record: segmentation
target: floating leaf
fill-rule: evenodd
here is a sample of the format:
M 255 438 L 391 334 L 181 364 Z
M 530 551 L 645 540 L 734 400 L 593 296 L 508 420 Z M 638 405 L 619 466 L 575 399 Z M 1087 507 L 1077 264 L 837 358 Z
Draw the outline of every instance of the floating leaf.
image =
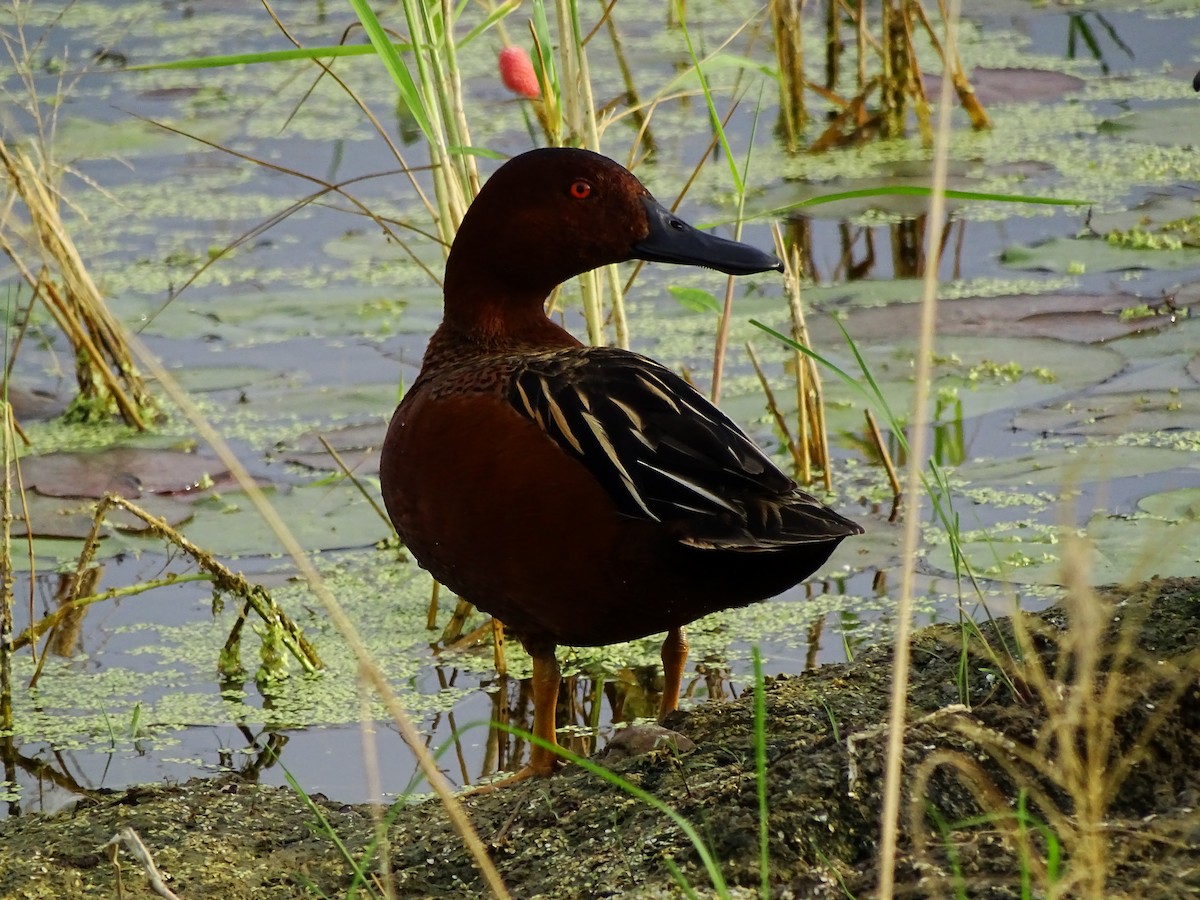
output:
M 1200 427 L 1200 391 L 1158 391 L 1098 395 L 1092 394 L 1050 406 L 1022 411 L 1014 419 L 1015 427 L 1051 434 L 1100 435 L 1123 435 L 1131 432 L 1189 430 Z
M 1196 487 L 1163 492 L 1147 496 L 1138 502 L 1139 509 L 1151 515 L 1175 522 L 1200 522 L 1200 487 Z
M 1096 237 L 1071 238 L 1053 238 L 1037 245 L 1005 249 L 1001 257 L 1002 264 L 1013 269 L 1074 274 L 1142 270 L 1176 269 L 1200 266 L 1200 249 L 1185 247 L 1177 250 L 1133 249 Z
M 1008 458 L 972 461 L 957 467 L 955 474 L 973 484 L 1010 487 L 1027 486 L 1061 489 L 1073 485 L 1109 482 L 1118 478 L 1129 478 L 1183 469 L 1200 470 L 1200 459 L 1165 448 L 1140 446 L 1100 446 L 1050 449 Z
M 1029 102 L 1048 103 L 1081 91 L 1087 83 L 1083 79 L 1059 71 L 1028 68 L 991 68 L 979 66 L 973 69 L 968 77 L 972 89 L 980 103 L 987 106 Z M 936 74 L 923 75 L 927 96 L 936 97 L 940 90 L 941 78 Z
M 938 335 L 969 335 L 1007 337 L 1046 337 L 1076 343 L 1097 343 L 1174 324 L 1178 320 L 1160 299 L 1148 305 L 1146 299 L 1127 294 L 1022 294 L 940 301 L 937 308 L 936 331 Z M 921 310 L 918 304 L 894 304 L 886 307 L 856 308 L 844 312 L 842 321 L 848 332 L 860 343 L 918 335 Z M 834 325 L 820 317 L 813 317 L 809 325 L 823 347 L 841 335 Z M 1130 316 L 1128 311 L 1145 307 L 1150 315 Z M 1200 304 L 1191 303 L 1200 311 Z
M 191 491 L 200 487 L 209 479 L 226 474 L 226 469 L 219 461 L 185 452 L 136 448 L 116 448 L 97 452 L 60 452 L 25 458 L 21 463 L 25 487 L 47 496 L 98 498 L 109 492 L 128 498 L 137 498 L 143 493 L 173 493 Z
M 89 535 L 93 526 L 96 504 L 92 499 L 44 496 L 36 493 L 27 493 L 23 503 L 13 503 L 14 521 L 12 527 L 13 537 L 20 537 L 30 533 L 38 537 L 82 539 Z M 192 517 L 191 506 L 163 497 L 148 496 L 137 499 L 137 505 L 153 516 L 164 519 L 173 527 Z M 146 532 L 149 527 L 144 520 L 123 509 L 108 509 L 105 518 L 108 527 L 101 531 L 102 536 L 114 529 L 131 533 Z
M 672 285 L 668 287 L 668 293 L 684 308 L 694 312 L 707 312 L 717 314 L 721 312 L 723 307 L 716 297 L 709 292 L 699 288 L 685 287 Z
M 375 475 L 379 473 L 380 454 L 383 441 L 387 431 L 386 421 L 350 426 L 338 429 L 313 431 L 300 437 L 282 456 L 284 461 L 315 470 L 328 471 L 340 471 L 340 467 L 318 437 L 322 437 L 337 454 L 348 469 L 358 475 Z
M 284 492 L 268 492 L 268 500 L 305 549 L 311 552 L 369 546 L 389 536 L 389 528 L 354 487 L 344 480 L 334 483 L 300 487 Z M 218 556 L 235 557 L 272 555 L 282 553 L 282 545 L 243 492 L 231 491 L 195 504 L 195 517 L 184 530 L 185 536 L 198 545 Z

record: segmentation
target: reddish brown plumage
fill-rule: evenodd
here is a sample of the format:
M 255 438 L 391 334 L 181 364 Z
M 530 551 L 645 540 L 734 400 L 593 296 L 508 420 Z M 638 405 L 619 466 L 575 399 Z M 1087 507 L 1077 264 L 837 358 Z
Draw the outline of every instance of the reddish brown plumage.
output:
M 584 150 L 540 150 L 515 158 L 491 177 L 465 217 L 447 262 L 444 321 L 431 339 L 420 375 L 395 413 L 383 450 L 382 485 L 387 510 L 411 553 L 434 577 L 508 625 L 535 658 L 535 733 L 552 744 L 554 699 L 558 688 L 555 644 L 600 645 L 668 631 L 664 652 L 668 684 L 677 687 L 687 653 L 681 626 L 710 612 L 770 597 L 808 577 L 844 538 L 862 529 L 797 489 L 735 426 L 685 383 L 644 357 L 618 350 L 587 348 L 545 316 L 542 304 L 555 285 L 590 268 L 634 258 L 709 265 L 737 275 L 779 267 L 777 260 L 752 248 L 698 234 L 657 205 L 639 181 L 615 163 Z M 549 774 L 555 758 L 537 749 L 525 774 Z M 664 696 L 663 711 L 675 708 L 677 698 Z

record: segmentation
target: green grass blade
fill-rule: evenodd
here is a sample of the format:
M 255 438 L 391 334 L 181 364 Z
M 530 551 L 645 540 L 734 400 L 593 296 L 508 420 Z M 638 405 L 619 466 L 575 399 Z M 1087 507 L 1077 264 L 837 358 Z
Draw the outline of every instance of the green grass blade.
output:
M 754 737 L 757 796 L 759 808 L 759 842 L 760 896 L 765 900 L 770 899 L 769 826 L 767 788 L 765 688 L 761 651 L 755 645 L 752 650 L 754 685 Z
M 428 142 L 436 145 L 441 143 L 435 134 L 426 109 L 423 98 L 396 47 L 391 42 L 367 0 L 349 0 L 360 20 L 374 48 L 395 82 L 402 99 Z
M 522 0 L 508 0 L 494 9 L 479 23 L 472 28 L 460 39 L 456 41 L 456 46 L 460 50 L 469 45 L 471 41 L 483 34 L 498 22 L 519 8 Z
M 325 59 L 369 55 L 377 52 L 372 45 L 360 44 L 297 48 L 241 54 L 208 56 L 127 66 L 123 71 L 178 70 L 200 69 L 283 62 L 301 59 Z M 407 43 L 392 43 L 397 52 L 412 50 L 412 45 Z
M 832 372 L 870 403 L 875 400 L 858 380 L 843 370 L 839 366 L 810 348 L 803 345 L 756 319 L 749 319 L 751 324 L 795 350 L 809 357 Z
M 479 721 L 467 724 L 456 730 L 456 734 L 471 728 L 486 725 L 511 735 L 517 736 L 550 751 L 616 787 L 667 816 L 684 834 L 692 844 L 703 864 L 717 895 L 722 898 L 730 898 L 729 889 L 711 850 L 689 821 L 659 798 L 589 759 L 579 756 L 559 745 L 550 743 L 527 731 L 504 723 Z
M 735 162 L 735 158 L 729 145 L 721 117 L 717 109 L 699 58 L 696 53 L 686 24 L 685 5 L 681 0 L 676 1 L 676 13 L 684 39 L 703 93 L 711 121 L 723 150 L 732 176 L 736 191 L 740 196 L 745 194 L 744 182 Z

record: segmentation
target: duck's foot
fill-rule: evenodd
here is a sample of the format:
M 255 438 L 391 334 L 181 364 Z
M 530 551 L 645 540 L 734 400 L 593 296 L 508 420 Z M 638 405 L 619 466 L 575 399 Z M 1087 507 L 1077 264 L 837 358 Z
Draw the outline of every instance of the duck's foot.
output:
M 490 792 L 536 778 L 547 778 L 554 774 L 563 764 L 561 760 L 551 754 L 551 759 L 547 761 L 536 760 L 526 765 L 515 773 L 501 779 L 483 784 L 473 786 L 462 792 L 460 796 L 473 796 Z

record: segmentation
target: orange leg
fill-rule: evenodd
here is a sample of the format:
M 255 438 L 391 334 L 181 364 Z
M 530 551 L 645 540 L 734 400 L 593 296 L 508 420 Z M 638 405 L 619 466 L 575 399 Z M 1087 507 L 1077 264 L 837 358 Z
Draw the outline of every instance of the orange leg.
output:
M 678 708 L 679 697 L 689 646 L 684 629 L 681 627 L 669 630 L 662 646 L 661 656 L 664 670 L 664 687 L 660 703 L 659 720 Z
M 549 653 L 532 655 L 533 670 L 532 681 L 534 700 L 534 711 L 533 734 L 553 746 L 557 746 L 556 733 L 556 710 L 560 679 L 560 672 L 554 649 L 550 648 Z M 534 745 L 531 750 L 530 762 L 523 771 L 529 771 L 530 775 L 541 777 L 550 776 L 562 763 L 562 758 L 551 750 Z
M 534 707 L 533 734 L 556 747 L 556 709 L 560 678 L 560 672 L 553 645 L 549 649 L 531 653 L 533 668 L 532 680 Z M 482 793 L 521 782 L 534 777 L 548 777 L 562 765 L 562 758 L 551 750 L 535 745 L 531 749 L 530 762 L 513 775 L 495 782 L 474 787 L 464 793 L 470 794 Z

